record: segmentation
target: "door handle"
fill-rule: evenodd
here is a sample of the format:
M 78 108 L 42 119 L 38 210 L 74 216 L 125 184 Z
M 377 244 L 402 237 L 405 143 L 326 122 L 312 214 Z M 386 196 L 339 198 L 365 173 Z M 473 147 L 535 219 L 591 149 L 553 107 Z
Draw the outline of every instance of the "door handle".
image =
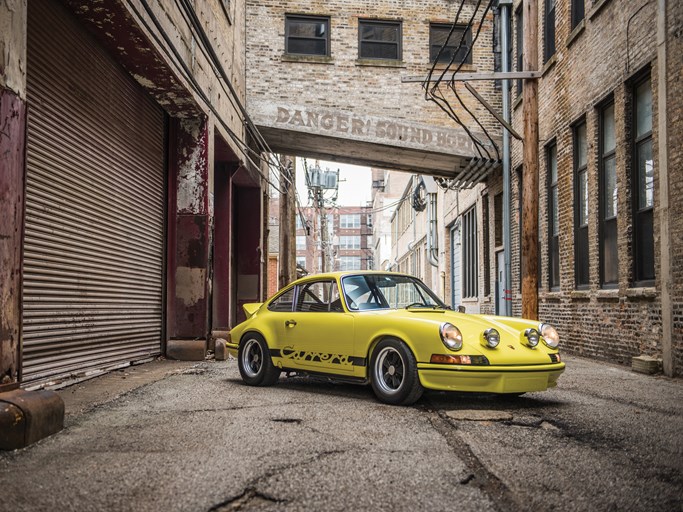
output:
M 285 327 L 296 326 L 297 324 L 297 322 L 294 320 L 289 320 L 285 321 Z

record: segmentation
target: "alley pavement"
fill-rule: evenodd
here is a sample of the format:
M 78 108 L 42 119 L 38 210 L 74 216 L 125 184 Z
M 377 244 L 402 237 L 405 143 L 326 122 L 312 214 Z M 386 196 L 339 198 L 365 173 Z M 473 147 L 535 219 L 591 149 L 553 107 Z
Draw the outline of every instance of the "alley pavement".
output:
M 626 368 L 566 356 L 567 368 L 556 389 L 511 399 L 485 395 L 429 392 L 413 407 L 388 406 L 377 402 L 369 387 L 331 384 L 300 377 L 284 378 L 273 388 L 246 387 L 239 377 L 236 361 L 189 363 L 161 361 L 130 368 L 60 390 L 68 411 L 65 430 L 28 448 L 0 454 L 0 509 L 11 511 L 131 511 L 350 510 L 569 511 L 683 511 L 683 382 L 679 379 L 639 375 Z

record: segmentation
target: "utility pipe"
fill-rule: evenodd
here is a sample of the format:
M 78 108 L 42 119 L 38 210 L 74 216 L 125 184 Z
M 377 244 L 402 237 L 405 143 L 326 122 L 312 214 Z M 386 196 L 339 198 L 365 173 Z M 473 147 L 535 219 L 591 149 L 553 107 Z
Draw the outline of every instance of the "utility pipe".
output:
M 503 128 L 502 154 L 503 166 L 503 234 L 504 256 L 504 284 L 503 297 L 505 306 L 504 310 L 505 316 L 512 316 L 511 285 L 512 278 L 511 273 L 511 201 L 510 194 L 511 188 L 510 133 L 507 129 Z M 510 72 L 510 27 L 512 0 L 500 0 L 499 5 L 501 9 L 501 36 L 502 50 L 501 61 L 502 73 Z M 510 81 L 506 78 L 502 83 L 502 97 L 503 119 L 509 124 L 511 119 L 510 110 Z

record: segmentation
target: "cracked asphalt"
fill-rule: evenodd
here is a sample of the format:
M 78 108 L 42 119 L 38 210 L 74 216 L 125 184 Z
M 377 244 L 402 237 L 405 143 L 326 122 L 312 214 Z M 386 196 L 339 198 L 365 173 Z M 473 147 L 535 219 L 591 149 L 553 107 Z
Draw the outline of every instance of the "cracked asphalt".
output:
M 0 509 L 16 511 L 93 511 L 374 510 L 581 511 L 608 510 L 683 511 L 683 381 L 636 374 L 627 369 L 567 356 L 567 369 L 556 389 L 511 399 L 482 395 L 427 393 L 414 407 L 392 407 L 376 402 L 370 388 L 329 384 L 302 378 L 282 379 L 274 388 L 253 388 L 242 385 L 235 361 L 190 363 L 158 362 L 118 372 L 60 391 L 67 405 L 67 425 L 64 431 L 23 450 L 0 454 Z

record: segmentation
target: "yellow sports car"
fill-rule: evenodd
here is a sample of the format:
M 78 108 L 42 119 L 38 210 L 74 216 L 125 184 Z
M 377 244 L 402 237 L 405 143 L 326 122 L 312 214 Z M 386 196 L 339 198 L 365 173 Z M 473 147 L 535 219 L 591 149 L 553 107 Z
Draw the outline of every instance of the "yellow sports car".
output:
M 312 275 L 295 281 L 266 302 L 243 305 L 248 319 L 231 330 L 226 348 L 237 360 L 242 379 L 249 385 L 266 386 L 275 384 L 283 371 L 322 376 L 337 381 L 370 384 L 379 400 L 389 404 L 408 405 L 419 399 L 425 389 L 520 394 L 554 387 L 565 366 L 558 353 L 559 335 L 551 325 L 515 318 L 467 314 L 451 310 L 416 277 L 396 273 L 361 271 Z

